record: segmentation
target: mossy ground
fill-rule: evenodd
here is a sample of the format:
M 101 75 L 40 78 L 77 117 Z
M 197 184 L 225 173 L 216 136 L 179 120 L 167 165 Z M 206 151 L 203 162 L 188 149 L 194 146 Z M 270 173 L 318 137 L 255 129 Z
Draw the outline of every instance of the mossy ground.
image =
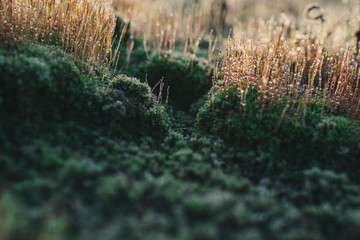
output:
M 291 114 L 281 120 L 282 107 L 275 108 L 270 111 L 261 108 L 257 102 L 257 91 L 253 89 L 248 95 L 246 105 L 241 107 L 236 88 L 230 88 L 227 94 L 222 91 L 216 93 L 213 100 L 208 99 L 197 116 L 196 129 L 201 133 L 221 138 L 238 152 L 243 152 L 238 155 L 249 160 L 240 160 L 239 163 L 247 169 L 256 166 L 261 174 L 280 174 L 284 171 L 291 169 L 303 169 L 316 166 L 351 172 L 358 168 L 360 156 L 360 133 L 358 124 L 340 116 L 341 111 L 325 107 L 321 118 L 321 105 L 310 104 L 303 113 L 293 119 Z
M 120 46 L 121 53 L 117 70 L 117 74 L 124 74 L 138 78 L 142 82 L 147 82 L 153 91 L 154 95 L 159 96 L 160 92 L 160 82 L 163 78 L 163 89 L 161 93 L 162 99 L 162 103 L 164 104 L 169 93 L 169 102 L 168 106 L 171 111 L 186 111 L 209 91 L 211 84 L 211 76 L 207 76 L 207 71 L 204 62 L 207 64 L 208 45 L 205 49 L 198 50 L 203 56 L 195 60 L 186 55 L 185 59 L 182 59 L 182 46 L 177 46 L 178 51 L 174 52 L 172 56 L 168 53 L 163 53 L 160 57 L 157 52 L 150 48 L 145 52 L 142 39 L 133 39 L 134 45 L 129 59 L 127 58 L 129 51 L 128 47 L 125 43 L 130 37 L 130 33 L 127 31 Z M 117 30 L 114 32 L 119 32 L 125 24 L 119 17 L 117 20 Z M 118 38 L 115 42 L 114 47 L 118 45 Z M 167 91 L 169 87 L 169 92 Z
M 157 103 L 148 86 L 135 79 L 124 76 L 115 77 L 107 69 L 98 68 L 95 73 L 81 63 L 54 47 L 35 45 L 0 49 L 0 239 L 9 239 L 184 239 L 360 239 L 360 188 L 358 180 L 359 132 L 357 125 L 329 111 L 321 123 L 318 109 L 309 107 L 306 127 L 294 122 L 273 131 L 279 119 L 278 114 L 268 113 L 259 121 L 256 103 L 249 100 L 247 115 L 238 114 L 237 96 L 230 94 L 228 100 L 221 94 L 215 96 L 213 110 L 209 99 L 198 100 L 202 94 L 194 96 L 192 109 L 170 112 L 170 116 Z M 195 121 L 194 114 L 202 106 Z

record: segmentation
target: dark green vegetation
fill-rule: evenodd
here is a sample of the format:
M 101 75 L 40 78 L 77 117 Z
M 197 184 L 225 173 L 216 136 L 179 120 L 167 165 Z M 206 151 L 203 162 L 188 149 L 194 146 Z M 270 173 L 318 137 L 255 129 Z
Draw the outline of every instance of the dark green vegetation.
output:
M 112 135 L 120 137 L 132 136 L 163 135 L 167 133 L 169 122 L 163 110 L 157 105 L 148 85 L 141 83 L 137 79 L 124 76 L 118 76 L 113 78 L 109 72 L 101 67 L 97 68 L 93 72 L 80 62 L 75 62 L 72 57 L 54 47 L 47 47 L 36 45 L 18 49 L 14 49 L 7 51 L 1 49 L 0 62 L 0 71 L 2 76 L 0 82 L 0 102 L 1 106 L 0 113 L 8 128 L 18 128 L 19 121 L 27 123 L 37 122 L 41 124 L 71 122 L 80 122 L 87 127 L 100 128 Z
M 320 122 L 320 110 L 308 105 L 305 128 L 301 122 L 293 121 L 276 129 L 279 119 L 279 112 L 265 113 L 259 120 L 259 110 L 254 99 L 248 98 L 246 114 L 240 113 L 236 93 L 231 91 L 227 100 L 222 92 L 214 95 L 214 110 L 210 100 L 197 102 L 195 106 L 202 105 L 193 128 L 194 117 L 190 111 L 176 112 L 171 117 L 159 106 L 149 87 L 135 79 L 124 76 L 114 77 L 112 73 L 98 66 L 94 71 L 56 48 L 36 45 L 28 45 L 22 48 L 0 49 L 0 239 L 110 239 L 292 239 L 360 239 L 360 191 L 358 177 L 360 147 L 358 126 L 326 108 L 324 120 Z M 195 75 L 187 74 L 183 65 L 173 62 L 173 69 L 165 60 L 154 60 L 145 69 L 157 74 L 172 68 L 171 76 L 182 77 L 183 81 L 206 78 L 200 71 Z M 185 110 L 208 89 L 196 90 L 197 85 L 191 82 L 191 93 L 178 94 L 171 93 L 174 108 L 183 104 Z M 181 97 L 191 95 L 191 101 Z
M 189 64 L 183 63 L 179 60 L 177 60 L 159 59 L 155 57 L 148 63 L 141 66 L 141 70 L 143 73 L 147 73 L 148 82 L 150 86 L 155 86 L 164 76 L 164 88 L 163 95 L 166 95 L 167 88 L 169 87 L 169 103 L 176 109 L 187 110 L 190 106 L 190 105 L 200 98 L 209 91 L 211 83 L 212 82 L 207 80 L 204 67 L 197 64 L 194 67 Z M 158 93 L 159 91 L 154 92 Z
M 289 122 L 289 116 L 281 118 L 283 107 L 277 107 L 270 111 L 265 108 L 262 112 L 257 100 L 257 91 L 253 90 L 248 94 L 246 106 L 240 106 L 237 90 L 233 87 L 229 89 L 227 98 L 225 92 L 218 92 L 214 97 L 213 101 L 208 100 L 198 114 L 196 126 L 202 133 L 218 136 L 231 146 L 238 152 L 242 152 L 239 156 L 241 160 L 236 161 L 246 169 L 252 169 L 260 175 L 266 174 L 280 174 L 285 171 L 305 169 L 314 166 L 334 169 L 340 171 L 348 171 L 353 174 L 358 169 L 360 162 L 360 134 L 358 124 L 350 121 L 340 115 L 341 111 L 324 107 L 323 121 L 321 118 L 321 105 L 308 105 L 304 113 Z

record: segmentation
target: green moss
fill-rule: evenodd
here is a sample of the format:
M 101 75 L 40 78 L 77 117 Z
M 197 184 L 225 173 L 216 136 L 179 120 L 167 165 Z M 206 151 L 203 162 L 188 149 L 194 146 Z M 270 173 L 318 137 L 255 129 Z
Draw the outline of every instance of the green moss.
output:
M 3 119 L 2 123 L 11 124 L 15 121 L 29 122 L 36 121 L 60 121 L 69 120 L 98 125 L 116 135 L 130 135 L 134 136 L 153 135 L 161 136 L 167 133 L 169 123 L 167 117 L 162 108 L 157 105 L 148 86 L 135 79 L 122 76 L 110 80 L 111 73 L 98 66 L 96 72 L 90 72 L 72 57 L 55 47 L 50 47 L 35 45 L 30 45 L 23 49 L 14 49 L 0 55 L 0 71 L 2 75 L 0 82 L 0 114 Z M 89 79 L 92 74 L 93 78 Z
M 359 203 L 356 197 L 358 190 L 356 186 L 349 183 L 347 175 L 343 174 L 336 174 L 335 172 L 327 170 L 322 170 L 318 168 L 312 168 L 312 169 L 304 171 L 304 183 L 300 191 L 296 192 L 291 198 L 294 203 L 298 205 L 311 204 L 316 205 L 320 205 L 325 203 L 330 204 L 346 207 L 359 204 Z
M 162 107 L 158 106 L 147 84 L 141 83 L 136 79 L 121 75 L 111 80 L 107 87 L 99 88 L 96 89 L 96 93 L 91 97 L 89 117 L 97 124 L 102 125 L 107 124 L 108 128 L 115 133 L 122 132 L 133 135 L 143 135 L 161 136 L 166 135 L 169 127 L 169 120 Z
M 317 239 L 335 239 L 339 236 L 351 240 L 350 236 L 357 236 L 357 231 L 348 227 L 358 225 L 358 220 L 355 210 L 359 205 L 359 188 L 351 183 L 345 174 L 317 169 L 302 171 L 293 186 L 285 177 L 294 176 L 295 172 L 280 174 L 268 180 L 269 184 L 265 184 L 265 179 L 258 184 L 242 175 L 225 157 L 226 147 L 221 141 L 214 142 L 207 138 L 187 138 L 175 133 L 170 134 L 161 146 L 146 138 L 140 143 L 116 140 L 83 127 L 66 129 L 62 125 L 55 128 L 64 134 L 41 134 L 42 141 L 32 143 L 40 148 L 32 153 L 28 151 L 18 163 L 18 170 L 0 184 L 6 183 L 13 196 L 6 208 L 21 209 L 21 217 L 24 225 L 11 226 L 14 236 L 24 236 L 31 227 L 33 234 L 27 238 L 34 239 L 42 232 L 49 222 L 55 221 L 57 226 L 51 237 L 61 237 L 83 239 L 94 239 L 105 238 L 150 239 L 160 236 L 165 239 L 201 239 L 205 236 L 216 239 L 220 237 L 228 239 L 293 239 L 297 236 L 310 237 L 317 236 Z M 35 216 L 30 216 L 34 209 L 42 210 Z M 203 226 L 212 227 L 212 231 L 206 231 Z M 35 137 L 28 133 L 26 141 Z M 31 226 L 36 220 L 38 227 Z M 46 159 L 52 159 L 49 166 Z
M 267 240 L 286 239 L 352 240 L 359 238 L 360 194 L 358 175 L 359 143 L 358 126 L 326 107 L 324 119 L 320 121 L 321 108 L 310 103 L 306 112 L 306 127 L 295 120 L 275 131 L 282 108 L 264 112 L 260 120 L 256 90 L 249 92 L 245 113 L 238 111 L 240 107 L 235 89 L 230 89 L 228 99 L 223 92 L 214 96 L 214 109 L 209 95 L 192 106 L 194 110 L 175 113 L 171 124 L 167 115 L 154 98 L 148 85 L 123 75 L 113 78 L 111 73 L 98 66 L 95 72 L 91 72 L 70 56 L 53 47 L 34 45 L 22 49 L 0 50 L 0 68 L 4 78 L 0 78 L 0 231 L 0 239 L 95 239 L 263 239 Z M 204 105 L 198 114 L 195 134 L 182 128 L 190 128 L 194 121 L 192 117 L 200 105 Z M 169 124 L 175 128 L 169 132 Z
M 240 110 L 240 102 L 238 98 L 236 88 L 230 88 L 227 95 L 221 91 L 214 95 L 213 103 L 209 98 L 197 116 L 196 127 L 200 132 L 220 137 L 240 152 L 238 155 L 243 159 L 240 164 L 248 164 L 252 167 L 270 172 L 276 172 L 291 168 L 306 168 L 314 165 L 352 169 L 351 168 L 357 166 L 356 160 L 360 153 L 357 144 L 360 134 L 356 126 L 352 125 L 350 121 L 340 117 L 331 117 L 331 110 L 325 110 L 324 119 L 320 123 L 321 107 L 310 104 L 306 109 L 305 122 L 305 127 L 302 120 L 303 115 L 299 115 L 299 120 L 289 121 L 285 118 L 279 126 L 282 109 L 280 105 L 271 111 L 264 110 L 261 114 L 261 108 L 257 103 L 257 93 L 255 88 L 248 93 L 246 106 Z M 342 159 L 341 164 L 337 159 Z
M 184 110 L 188 109 L 190 105 L 203 96 L 209 89 L 211 83 L 207 81 L 206 73 L 204 68 L 198 64 L 192 66 L 177 60 L 173 60 L 153 58 L 148 64 L 144 64 L 141 66 L 142 78 L 146 74 L 150 86 L 153 87 L 164 77 L 164 85 L 163 98 L 166 98 L 166 91 L 169 86 L 169 104 L 173 106 L 176 109 Z M 159 87 L 157 87 L 156 94 L 159 94 Z
M 80 110 L 79 104 L 75 104 L 82 98 L 88 87 L 86 81 L 77 65 L 73 60 L 71 56 L 66 54 L 54 47 L 47 48 L 39 45 L 34 45 L 23 50 L 14 50 L 0 56 L 0 71 L 2 75 L 0 82 L 0 94 L 2 101 L 2 107 L 0 111 L 3 116 L 16 116 L 24 120 L 37 118 L 56 119 L 61 117 L 66 118 L 70 117 Z

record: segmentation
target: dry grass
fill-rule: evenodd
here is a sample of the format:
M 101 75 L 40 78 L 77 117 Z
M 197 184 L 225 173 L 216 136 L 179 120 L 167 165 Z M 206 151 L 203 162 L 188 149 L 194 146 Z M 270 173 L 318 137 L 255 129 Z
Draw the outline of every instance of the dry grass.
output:
M 251 88 L 256 88 L 258 92 L 258 104 L 261 110 L 260 118 L 265 111 L 272 111 L 280 106 L 282 110 L 279 127 L 285 119 L 289 121 L 303 117 L 303 122 L 305 126 L 305 110 L 310 103 L 318 105 L 323 109 L 326 102 L 335 108 L 340 108 L 353 120 L 358 119 L 360 102 L 359 79 L 359 66 L 355 59 L 356 53 L 355 48 L 347 48 L 342 50 L 327 52 L 321 39 L 305 38 L 300 40 L 296 38 L 295 29 L 290 27 L 290 22 L 281 22 L 277 24 L 273 22 L 262 22 L 258 27 L 252 38 L 241 37 L 239 40 L 229 39 L 223 61 L 217 63 L 214 76 L 222 75 L 220 79 L 214 78 L 213 85 L 213 92 L 220 91 L 228 92 L 229 88 L 235 84 L 238 90 L 238 97 L 242 107 L 241 111 L 245 110 L 247 94 Z
M 234 36 L 239 38 L 243 32 L 251 36 L 254 29 L 259 22 L 259 19 L 273 19 L 274 22 L 279 16 L 284 15 L 295 25 L 297 31 L 306 37 L 322 38 L 327 48 L 338 49 L 343 47 L 347 44 L 356 45 L 354 35 L 359 29 L 360 20 L 359 16 L 360 12 L 360 0 L 336 1 L 326 0 L 314 2 L 313 0 L 292 1 L 280 0 L 269 1 L 263 0 L 255 1 L 249 1 L 229 0 L 229 5 L 231 5 L 231 11 L 227 20 L 232 24 Z M 307 10 L 315 4 L 321 8 L 315 8 L 309 13 Z
M 209 39 L 211 34 L 208 18 L 209 12 L 208 7 L 204 7 L 204 5 L 196 4 L 196 1 L 164 1 L 160 0 L 150 1 L 138 1 L 120 0 L 114 2 L 116 14 L 120 16 L 131 23 L 131 31 L 135 38 L 138 37 L 144 39 L 144 43 L 145 49 L 150 48 L 154 48 L 159 58 L 166 57 L 172 60 L 175 50 L 183 52 L 182 58 L 184 59 L 186 54 L 192 56 L 197 49 L 200 40 L 205 37 Z M 176 49 L 179 42 L 182 42 L 182 46 Z
M 333 0 L 318 0 L 321 9 L 314 9 L 308 16 L 305 9 L 315 1 L 312 0 L 293 1 L 287 0 L 275 0 L 271 1 L 263 0 L 254 1 L 250 0 L 226 0 L 227 8 L 226 12 L 222 14 L 220 10 L 223 0 L 180 0 L 176 1 L 156 0 L 115 0 L 114 3 L 117 10 L 117 14 L 122 15 L 132 22 L 132 27 L 135 34 L 140 37 L 146 32 L 149 40 L 156 37 L 157 33 L 149 26 L 165 16 L 174 16 L 177 26 L 177 37 L 184 40 L 186 36 L 188 18 L 191 17 L 191 25 L 194 29 L 195 40 L 203 30 L 207 34 L 212 28 L 217 34 L 218 38 L 224 37 L 226 41 L 227 33 L 220 29 L 226 30 L 229 28 L 222 26 L 224 20 L 226 26 L 232 26 L 234 36 L 239 36 L 244 32 L 252 35 L 254 19 L 268 19 L 272 18 L 276 19 L 282 14 L 286 14 L 294 23 L 298 29 L 302 29 L 309 34 L 326 35 L 327 44 L 335 48 L 339 48 L 346 42 L 350 40 L 359 28 L 360 0 L 345 0 L 341 1 Z M 323 13 L 323 22 L 315 18 Z M 223 20 L 219 15 L 222 15 Z
M 325 104 L 329 104 L 336 108 L 341 108 L 350 119 L 358 119 L 359 113 L 360 93 L 358 89 L 359 71 L 356 50 L 357 39 L 353 36 L 359 29 L 360 0 L 341 1 L 320 1 L 316 4 L 309 0 L 295 2 L 282 0 L 268 1 L 227 0 L 226 13 L 215 13 L 225 1 L 219 0 L 210 1 L 186 0 L 173 2 L 160 0 L 152 1 L 137 1 L 119 0 L 117 5 L 118 13 L 131 21 L 133 33 L 140 37 L 144 36 L 144 46 L 154 47 L 159 57 L 172 56 L 175 51 L 175 41 L 183 41 L 182 60 L 190 52 L 191 59 L 195 58 L 197 47 L 202 36 L 210 43 L 209 50 L 208 69 L 210 69 L 215 48 L 213 46 L 214 38 L 210 29 L 217 33 L 219 49 L 223 49 L 223 53 L 218 55 L 218 61 L 214 68 L 214 76 L 222 75 L 220 79 L 214 78 L 213 93 L 220 90 L 227 91 L 231 85 L 237 84 L 240 106 L 246 106 L 246 98 L 249 88 L 256 87 L 259 91 L 258 102 L 262 112 L 273 110 L 281 105 L 281 118 L 279 125 L 286 119 L 290 121 L 302 117 L 304 122 L 307 105 L 314 103 L 324 109 Z M 232 40 L 218 30 L 226 25 L 232 26 Z M 220 14 L 222 18 L 214 25 L 210 18 Z M 263 17 L 256 19 L 252 16 Z
M 264 11 L 265 2 L 259 1 L 258 5 L 247 1 L 228 0 L 225 12 L 217 25 L 225 25 L 233 21 L 233 34 L 239 41 L 230 39 L 224 47 L 224 60 L 215 67 L 215 77 L 219 71 L 223 74 L 221 79 L 214 79 L 214 91 L 221 89 L 227 91 L 229 86 L 234 83 L 238 86 L 239 100 L 246 105 L 246 95 L 250 87 L 258 87 L 261 112 L 273 109 L 280 104 L 285 104 L 281 116 L 287 116 L 291 119 L 299 116 L 311 101 L 323 104 L 327 101 L 335 107 L 342 107 L 350 118 L 355 119 L 359 116 L 358 64 L 354 57 L 356 42 L 348 33 L 339 34 L 338 25 L 345 21 L 347 26 L 344 31 L 355 33 L 356 16 L 360 9 L 358 0 L 349 1 L 343 5 L 341 16 L 331 17 L 325 10 L 340 5 L 335 3 L 331 5 L 322 2 L 316 9 L 318 13 L 303 12 L 304 5 L 311 1 L 304 1 L 296 4 L 278 0 L 272 4 L 290 15 L 281 14 L 280 21 L 250 20 L 239 22 L 234 12 L 239 8 L 246 9 L 261 9 L 256 11 Z M 119 44 L 115 53 L 112 52 L 114 31 L 116 22 L 110 2 L 97 0 L 21 0 L 2 0 L 0 4 L 0 39 L 9 43 L 31 41 L 39 41 L 43 43 L 55 43 L 62 46 L 64 50 L 72 52 L 77 57 L 90 62 L 101 62 L 116 66 L 119 56 Z M 211 67 L 216 41 L 210 28 L 219 29 L 225 26 L 215 26 L 209 20 L 209 16 L 217 16 L 214 11 L 225 1 L 212 1 L 188 0 L 172 2 L 160 0 L 152 1 L 139 1 L 119 0 L 114 3 L 119 14 L 131 21 L 133 35 L 128 44 L 127 64 L 129 63 L 135 37 L 144 38 L 144 49 L 154 48 L 159 58 L 165 57 L 172 59 L 176 50 L 182 53 L 183 62 L 188 53 L 193 61 L 201 38 L 206 38 L 209 43 L 208 71 Z M 175 49 L 179 40 L 183 42 L 183 49 Z M 294 24 L 290 24 L 290 17 L 295 18 Z M 125 28 L 118 35 L 124 36 Z M 219 35 L 219 42 L 226 37 Z M 340 42 L 343 48 L 335 48 Z M 304 16 L 303 25 L 298 23 Z M 245 35 L 252 36 L 248 40 Z
M 49 43 L 61 45 L 64 50 L 72 52 L 75 56 L 88 61 L 109 63 L 108 58 L 112 48 L 113 42 L 113 36 L 116 22 L 113 13 L 111 5 L 105 1 L 95 0 L 2 0 L 0 3 L 0 36 L 1 40 L 9 43 L 29 41 L 39 41 L 43 43 Z M 116 62 L 116 54 L 112 54 L 110 63 Z
M 212 34 L 216 36 L 218 49 L 225 51 L 228 30 L 232 28 L 232 35 L 236 38 L 240 38 L 242 34 L 251 35 L 255 29 L 260 29 L 267 19 L 278 19 L 280 15 L 292 22 L 296 30 L 295 34 L 298 41 L 305 41 L 309 38 L 320 39 L 328 50 L 341 48 L 347 45 L 356 46 L 355 34 L 359 29 L 360 0 L 339 1 L 331 0 L 319 0 L 320 9 L 314 9 L 309 13 L 305 12 L 309 5 L 313 4 L 312 0 L 295 1 L 281 0 L 268 1 L 264 0 L 255 1 L 249 0 L 182 0 L 176 1 L 154 0 L 149 1 L 131 0 L 115 0 L 114 4 L 117 14 L 131 22 L 131 30 L 134 38 L 138 37 L 144 39 L 144 45 L 146 50 L 154 48 L 159 57 L 168 57 L 172 59 L 175 51 L 181 51 L 183 60 L 188 54 L 192 59 L 197 50 L 197 40 L 200 39 L 209 42 L 213 40 Z M 261 34 L 269 36 L 271 29 Z M 227 5 L 222 9 L 223 2 Z

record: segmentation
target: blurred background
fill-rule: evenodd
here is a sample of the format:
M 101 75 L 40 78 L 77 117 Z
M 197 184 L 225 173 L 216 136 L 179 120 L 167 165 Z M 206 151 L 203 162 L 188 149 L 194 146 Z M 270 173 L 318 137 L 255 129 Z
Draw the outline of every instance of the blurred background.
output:
M 176 29 L 177 38 L 183 39 L 186 38 L 186 33 L 190 31 L 194 39 L 202 33 L 206 36 L 210 32 L 220 39 L 227 39 L 228 34 L 230 29 L 232 29 L 232 36 L 239 38 L 243 32 L 250 37 L 256 28 L 259 33 L 263 30 L 260 25 L 264 22 L 274 22 L 282 24 L 289 24 L 299 33 L 310 36 L 315 34 L 318 39 L 320 36 L 329 47 L 343 47 L 345 44 L 356 45 L 356 34 L 359 29 L 360 17 L 360 7 L 359 0 L 324 0 L 315 2 L 310 0 L 300 0 L 298 1 L 290 0 L 179 0 L 168 1 L 169 0 L 114 0 L 113 4 L 117 15 L 131 22 L 131 28 L 136 37 L 144 37 L 147 39 L 156 38 L 157 33 L 156 28 L 161 27 Z

